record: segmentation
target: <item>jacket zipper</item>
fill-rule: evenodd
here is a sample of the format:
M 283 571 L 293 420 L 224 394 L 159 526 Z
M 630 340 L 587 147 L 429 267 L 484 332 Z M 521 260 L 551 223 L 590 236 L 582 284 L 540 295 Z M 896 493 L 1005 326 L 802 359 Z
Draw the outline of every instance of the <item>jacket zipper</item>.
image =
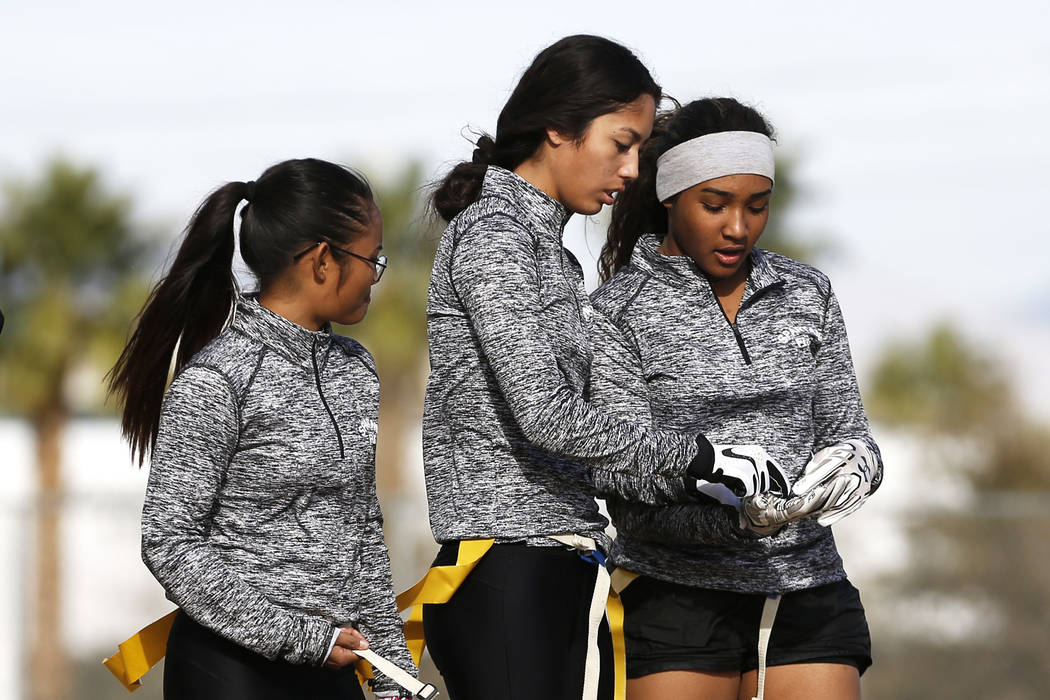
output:
M 728 316 L 719 302 L 719 307 L 722 311 L 723 315 L 728 323 L 740 350 L 745 364 L 750 365 L 752 361 L 747 349 L 744 341 L 738 329 L 737 325 L 733 322 L 729 321 Z
M 312 342 L 311 356 L 317 390 L 322 403 L 328 414 L 335 430 L 338 442 L 341 459 L 345 459 L 345 453 L 343 439 L 338 424 L 330 407 L 323 393 L 316 355 L 317 341 L 316 336 Z
M 710 281 L 705 275 L 704 277 L 708 282 L 712 294 L 718 307 L 732 332 L 742 356 L 745 364 L 750 365 L 752 361 L 743 339 L 736 324 L 729 320 L 728 316 Z M 740 308 L 743 309 L 743 302 Z

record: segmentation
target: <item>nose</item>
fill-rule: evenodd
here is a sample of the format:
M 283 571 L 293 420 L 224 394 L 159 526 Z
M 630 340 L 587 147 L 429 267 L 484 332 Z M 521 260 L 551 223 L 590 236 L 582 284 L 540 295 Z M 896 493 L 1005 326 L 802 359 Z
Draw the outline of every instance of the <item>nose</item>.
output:
M 747 238 L 748 230 L 747 218 L 746 218 L 743 207 L 732 206 L 727 208 L 727 218 L 723 230 L 723 234 L 728 238 L 736 241 Z
M 637 178 L 639 169 L 638 165 L 639 159 L 637 150 L 631 149 L 625 157 L 618 171 L 618 175 L 625 181 L 625 184 L 630 182 Z

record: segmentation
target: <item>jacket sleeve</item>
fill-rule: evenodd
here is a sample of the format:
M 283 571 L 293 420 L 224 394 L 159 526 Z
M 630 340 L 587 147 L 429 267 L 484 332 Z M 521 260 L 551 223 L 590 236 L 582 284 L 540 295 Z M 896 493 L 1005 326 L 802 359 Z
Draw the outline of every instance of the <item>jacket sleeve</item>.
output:
M 270 659 L 282 659 L 291 663 L 320 665 L 324 661 L 335 627 L 321 617 L 293 613 L 272 604 L 268 599 L 227 567 L 207 538 L 211 519 L 240 430 L 233 392 L 225 376 L 205 367 L 189 367 L 173 383 L 164 399 L 157 442 L 153 451 L 142 517 L 142 555 L 144 563 L 165 589 L 168 596 L 194 620 L 217 633 Z
M 816 356 L 816 390 L 813 402 L 813 413 L 815 425 L 815 436 L 814 453 L 830 445 L 852 439 L 863 441 L 877 458 L 877 464 L 872 478 L 871 493 L 875 492 L 881 484 L 883 471 L 881 453 L 871 435 L 868 421 L 863 406 L 851 356 L 843 315 L 834 293 L 829 290 L 824 317 L 821 343 Z
M 368 517 L 363 535 L 361 576 L 358 584 L 362 613 L 357 628 L 369 642 L 371 649 L 416 677 L 418 672 L 407 647 L 403 629 L 403 624 L 396 605 L 389 557 L 383 533 L 383 519 L 375 488 L 374 475 L 370 483 L 370 504 Z M 376 692 L 399 690 L 400 686 L 377 670 L 371 689 Z
M 605 415 L 645 431 L 655 430 L 647 386 L 637 341 L 630 328 L 618 325 L 596 309 L 592 323 L 593 356 L 590 379 L 590 397 L 593 407 Z M 687 502 L 693 501 L 685 492 L 683 479 L 629 471 L 606 471 L 592 470 L 592 479 L 597 495 L 622 502 L 631 501 L 655 504 L 680 501 Z
M 501 392 L 523 434 L 532 443 L 549 452 L 582 463 L 590 469 L 597 487 L 648 500 L 651 494 L 635 493 L 639 476 L 652 475 L 681 478 L 697 450 L 694 437 L 648 430 L 613 418 L 595 409 L 568 385 L 549 346 L 545 342 L 539 318 L 543 308 L 534 235 L 506 215 L 492 215 L 476 222 L 461 233 L 451 263 L 451 280 Z
M 717 544 L 736 543 L 755 539 L 747 531 L 739 528 L 735 510 L 714 504 L 700 504 L 681 492 L 680 481 L 674 484 L 650 476 L 637 486 L 638 490 L 653 489 L 678 498 L 682 505 L 655 506 L 625 500 L 615 495 L 607 496 L 607 503 L 612 521 L 618 532 L 636 539 L 687 544 Z M 594 324 L 594 360 L 591 377 L 591 395 L 596 407 L 612 416 L 648 427 L 654 424 L 645 375 L 637 338 L 628 324 L 617 324 L 600 313 Z M 649 501 L 662 500 L 650 497 Z
M 739 526 L 738 515 L 733 507 L 716 504 L 703 504 L 699 503 L 657 506 L 626 502 L 616 498 L 609 498 L 606 503 L 618 536 L 625 535 L 633 539 L 658 542 L 664 544 L 682 544 L 729 545 L 753 541 L 761 536 Z

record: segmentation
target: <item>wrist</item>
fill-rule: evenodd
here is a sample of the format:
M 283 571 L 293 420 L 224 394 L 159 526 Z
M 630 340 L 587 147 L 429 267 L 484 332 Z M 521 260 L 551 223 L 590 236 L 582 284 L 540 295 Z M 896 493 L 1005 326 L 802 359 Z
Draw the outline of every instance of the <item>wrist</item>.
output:
M 710 442 L 703 434 L 698 434 L 696 438 L 696 444 L 698 449 L 697 453 L 690 462 L 687 468 L 686 472 L 688 476 L 698 480 L 706 479 L 712 475 L 715 461 L 715 453 L 713 445 Z
M 333 631 L 329 645 L 324 657 L 322 664 L 327 662 L 335 646 L 339 636 L 341 632 L 341 628 L 335 627 Z

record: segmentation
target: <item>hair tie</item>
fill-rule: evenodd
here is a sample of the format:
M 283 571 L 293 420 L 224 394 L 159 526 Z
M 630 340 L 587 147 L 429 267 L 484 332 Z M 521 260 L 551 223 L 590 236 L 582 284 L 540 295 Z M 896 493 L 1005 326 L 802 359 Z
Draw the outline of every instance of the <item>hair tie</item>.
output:
M 491 163 L 495 148 L 495 143 L 488 135 L 482 135 L 476 143 L 476 147 L 472 155 L 472 163 L 478 165 L 487 165 Z
M 251 180 L 244 183 L 245 185 L 245 192 L 244 199 L 250 203 L 254 200 L 255 194 L 256 184 L 254 180 Z

